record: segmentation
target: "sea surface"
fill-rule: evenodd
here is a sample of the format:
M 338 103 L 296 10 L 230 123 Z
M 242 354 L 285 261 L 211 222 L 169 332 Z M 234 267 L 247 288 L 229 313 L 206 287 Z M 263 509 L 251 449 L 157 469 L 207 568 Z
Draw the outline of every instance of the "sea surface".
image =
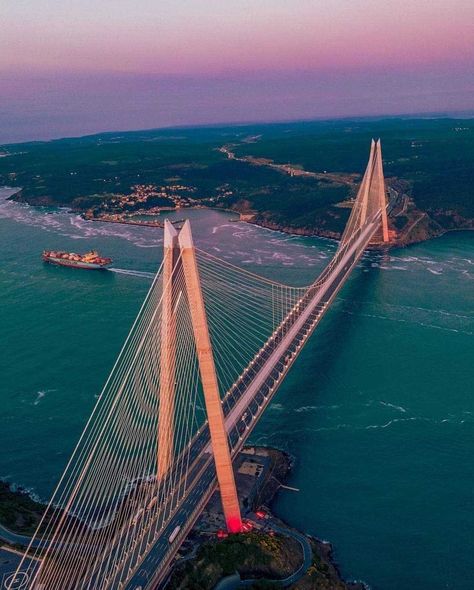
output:
M 471 590 L 474 578 L 474 384 L 474 233 L 459 232 L 385 255 L 367 254 L 314 334 L 253 434 L 253 442 L 284 448 L 296 458 L 290 482 L 299 492 L 282 491 L 275 506 L 279 515 L 297 527 L 332 542 L 344 577 L 365 580 L 375 590 Z M 87 222 L 65 210 L 38 209 L 6 201 L 9 191 L 0 188 L 0 477 L 25 487 L 42 499 L 48 499 L 82 430 L 161 260 L 162 231 L 158 229 Z M 207 210 L 188 211 L 199 247 L 253 271 L 297 285 L 308 284 L 328 262 L 336 247 L 334 241 L 288 236 L 246 224 L 229 222 L 230 213 Z M 40 256 L 45 247 L 83 252 L 93 247 L 114 259 L 113 272 L 87 272 L 44 265 Z

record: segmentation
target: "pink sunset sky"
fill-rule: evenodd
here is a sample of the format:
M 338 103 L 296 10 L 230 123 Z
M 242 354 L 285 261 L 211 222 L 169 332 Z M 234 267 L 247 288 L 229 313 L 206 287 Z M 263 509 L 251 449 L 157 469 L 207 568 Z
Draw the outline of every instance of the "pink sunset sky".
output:
M 474 2 L 470 0 L 399 0 L 390 3 L 377 0 L 53 0 L 3 0 L 1 9 L 0 74 L 0 142 L 86 133 L 105 130 L 224 122 L 474 110 Z

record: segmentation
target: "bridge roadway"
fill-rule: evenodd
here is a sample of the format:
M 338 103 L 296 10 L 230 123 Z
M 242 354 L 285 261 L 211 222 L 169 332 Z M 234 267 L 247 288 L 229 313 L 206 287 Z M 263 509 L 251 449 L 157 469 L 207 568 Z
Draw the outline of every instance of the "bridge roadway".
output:
M 332 261 L 258 353 L 235 385 L 226 395 L 223 402 L 224 414 L 233 458 L 237 455 L 308 338 L 317 325 L 332 301 L 359 260 L 368 244 L 380 225 L 380 211 L 338 251 Z M 186 458 L 189 464 L 186 493 L 181 499 L 168 495 L 153 525 L 159 531 L 153 539 L 146 538 L 150 533 L 150 526 L 138 536 L 135 546 L 108 577 L 105 585 L 100 566 L 83 587 L 88 589 L 107 588 L 114 590 L 153 590 L 165 580 L 169 572 L 169 566 L 180 546 L 206 505 L 217 485 L 208 427 L 206 425 L 195 435 Z M 120 537 L 130 533 L 132 527 L 138 527 L 139 523 L 129 523 L 117 538 L 117 543 L 110 550 L 111 554 L 119 555 L 121 547 Z M 180 527 L 179 533 L 170 545 L 169 538 L 176 527 Z M 132 563 L 139 564 L 130 571 Z M 173 471 L 179 468 L 180 459 Z

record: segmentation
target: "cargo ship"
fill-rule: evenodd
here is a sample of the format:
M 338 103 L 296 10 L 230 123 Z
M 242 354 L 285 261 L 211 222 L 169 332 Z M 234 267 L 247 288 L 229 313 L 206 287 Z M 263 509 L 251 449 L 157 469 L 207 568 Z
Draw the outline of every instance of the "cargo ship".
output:
M 100 270 L 105 269 L 112 263 L 112 259 L 103 257 L 100 256 L 97 251 L 91 251 L 85 254 L 78 254 L 71 252 L 44 250 L 42 256 L 43 261 L 49 263 L 57 265 L 78 268 L 94 270 Z

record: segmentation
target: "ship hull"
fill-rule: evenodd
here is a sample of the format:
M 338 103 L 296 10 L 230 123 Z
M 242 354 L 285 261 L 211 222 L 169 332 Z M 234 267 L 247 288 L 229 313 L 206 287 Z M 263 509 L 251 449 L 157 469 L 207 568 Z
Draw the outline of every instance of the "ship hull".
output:
M 50 257 L 44 256 L 43 258 L 44 262 L 50 263 L 50 264 L 68 267 L 79 268 L 89 270 L 106 270 L 109 264 L 101 264 L 70 260 L 61 258 Z

